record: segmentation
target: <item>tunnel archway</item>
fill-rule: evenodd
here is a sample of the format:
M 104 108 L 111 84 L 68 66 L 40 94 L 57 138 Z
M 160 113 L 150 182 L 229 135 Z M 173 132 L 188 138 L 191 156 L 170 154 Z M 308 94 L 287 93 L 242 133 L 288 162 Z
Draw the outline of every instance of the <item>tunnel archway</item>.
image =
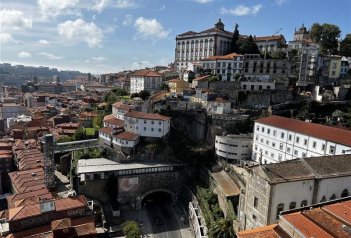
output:
M 137 207 L 135 208 L 139 209 L 143 206 L 147 206 L 150 202 L 154 202 L 167 203 L 172 204 L 175 199 L 175 194 L 171 190 L 165 189 L 156 189 L 147 192 L 143 194 L 137 202 Z

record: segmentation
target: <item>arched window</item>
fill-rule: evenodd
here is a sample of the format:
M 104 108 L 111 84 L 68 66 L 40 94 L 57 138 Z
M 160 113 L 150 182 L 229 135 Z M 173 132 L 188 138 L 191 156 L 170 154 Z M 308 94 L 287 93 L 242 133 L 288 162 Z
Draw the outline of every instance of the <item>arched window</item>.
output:
M 301 207 L 303 207 L 307 206 L 307 200 L 303 200 L 301 203 Z
M 277 208 L 276 219 L 278 219 L 280 214 L 284 209 L 284 205 L 285 204 L 281 203 L 279 204 L 278 204 Z
M 348 189 L 344 189 L 341 194 L 341 198 L 349 196 L 349 194 Z
M 320 201 L 321 202 L 325 202 L 326 201 L 326 197 L 324 195 Z
M 292 202 L 289 204 L 289 209 L 292 210 L 290 209 L 295 209 L 296 207 L 296 202 Z
M 330 200 L 335 200 L 336 199 L 336 195 L 334 193 L 330 198 Z

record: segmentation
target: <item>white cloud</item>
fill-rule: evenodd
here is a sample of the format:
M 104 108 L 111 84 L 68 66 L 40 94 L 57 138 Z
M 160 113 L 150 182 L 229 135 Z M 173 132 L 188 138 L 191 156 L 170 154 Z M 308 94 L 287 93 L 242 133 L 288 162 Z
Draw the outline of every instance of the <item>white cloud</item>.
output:
M 49 45 L 50 43 L 50 42 L 44 39 L 42 39 L 38 41 L 38 44 L 43 45 Z
M 137 5 L 134 0 L 117 0 L 115 4 L 113 5 L 117 8 L 132 8 L 136 6 Z
M 276 5 L 280 6 L 287 2 L 289 0 L 275 0 Z
M 83 41 L 87 42 L 90 48 L 100 46 L 103 37 L 103 33 L 101 29 L 98 27 L 92 22 L 89 23 L 84 21 L 83 19 L 78 19 L 74 21 L 67 21 L 58 25 L 58 34 L 69 40 L 76 41 Z
M 97 61 L 101 61 L 105 60 L 105 58 L 100 56 L 98 57 L 91 57 L 92 60 Z
M 74 9 L 80 1 L 78 0 L 38 0 L 38 3 L 41 15 L 45 18 L 54 17 L 65 14 L 77 14 L 77 9 Z
M 201 4 L 205 4 L 208 3 L 213 2 L 213 0 L 192 0 L 194 1 Z
M 49 59 L 60 59 L 64 58 L 61 56 L 57 56 L 51 53 L 43 52 L 41 52 L 37 54 L 45 57 Z
M 125 15 L 124 19 L 122 23 L 122 24 L 128 26 L 126 25 L 131 25 L 133 23 L 133 19 L 132 15 L 128 14 L 126 15 Z
M 162 39 L 166 38 L 170 32 L 165 30 L 164 29 L 161 23 L 159 22 L 155 19 L 149 19 L 141 17 L 140 17 L 135 20 L 134 25 L 137 31 L 137 37 L 140 36 L 143 38 Z
M 23 51 L 21 52 L 20 52 L 16 55 L 20 58 L 28 58 L 32 57 L 30 53 Z
M 110 0 L 98 0 L 92 8 L 94 10 L 100 13 L 101 13 L 106 6 L 110 3 Z
M 17 43 L 13 38 L 11 34 L 7 33 L 0 33 L 0 42 L 1 44 L 8 43 Z
M 259 12 L 262 7 L 261 3 L 252 7 L 248 7 L 244 5 L 240 5 L 236 7 L 231 9 L 227 9 L 223 7 L 221 9 L 221 14 L 227 14 L 237 16 L 254 15 L 255 15 Z
M 166 7 L 166 5 L 164 4 L 159 8 L 158 7 L 157 11 L 163 11 Z
M 32 18 L 30 17 L 26 17 L 22 11 L 14 10 L 3 9 L 1 10 L 0 11 L 0 25 L 2 29 L 2 31 L 7 30 L 18 30 L 32 27 Z

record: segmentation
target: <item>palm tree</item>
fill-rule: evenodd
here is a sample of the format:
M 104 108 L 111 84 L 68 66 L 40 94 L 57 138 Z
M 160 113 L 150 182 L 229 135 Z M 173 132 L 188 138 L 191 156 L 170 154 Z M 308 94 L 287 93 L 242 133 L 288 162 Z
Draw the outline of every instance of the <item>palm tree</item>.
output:
M 222 218 L 213 223 L 212 227 L 211 225 L 210 233 L 213 238 L 235 238 L 236 236 L 233 227 L 233 220 L 229 218 Z

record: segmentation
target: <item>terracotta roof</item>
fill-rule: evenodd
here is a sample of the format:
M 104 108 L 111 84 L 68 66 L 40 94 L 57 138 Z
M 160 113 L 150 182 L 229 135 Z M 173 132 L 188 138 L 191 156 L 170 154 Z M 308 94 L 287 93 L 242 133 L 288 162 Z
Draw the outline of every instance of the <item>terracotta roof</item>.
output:
M 332 214 L 335 218 L 351 227 L 351 200 L 348 200 L 348 201 L 337 203 L 329 205 L 322 207 L 323 210 L 329 214 Z
M 112 115 L 108 115 L 104 117 L 103 122 L 114 125 L 118 127 L 123 127 L 124 121 L 117 118 Z
M 234 58 L 239 56 L 243 56 L 243 55 L 235 53 L 233 53 L 225 55 L 211 56 L 207 58 L 201 60 L 204 61 L 222 60 L 230 60 Z
M 86 111 L 79 114 L 80 117 L 96 117 L 97 115 L 97 113 L 95 112 L 88 112 Z
M 9 209 L 9 216 L 8 220 L 11 221 L 24 219 L 42 214 L 40 207 L 40 204 L 35 204 L 33 205 L 23 206 L 12 208 Z M 56 212 L 78 208 L 87 206 L 86 200 L 85 200 L 84 196 L 77 196 L 75 197 L 71 197 L 53 200 L 54 206 L 54 208 Z
M 113 128 L 109 127 L 102 127 L 104 128 L 100 128 L 99 131 L 100 132 L 107 134 L 109 134 L 110 135 L 113 130 Z
M 124 131 L 115 135 L 113 135 L 113 137 L 123 140 L 135 141 L 136 140 L 139 138 L 139 135 L 134 133 Z
M 171 117 L 164 116 L 157 113 L 148 113 L 136 111 L 132 111 L 125 114 L 126 117 L 129 117 L 142 119 L 155 120 L 169 120 L 170 118 Z
M 181 34 L 179 34 L 179 36 L 183 36 L 190 35 L 199 34 L 196 32 L 192 31 L 189 31 L 185 32 Z
M 273 225 L 266 226 L 253 229 L 249 230 L 241 231 L 237 233 L 238 238 L 287 238 L 291 237 L 287 235 L 277 224 L 273 224 Z
M 13 185 L 18 192 L 19 193 L 33 191 L 42 189 L 46 187 L 44 183 L 44 173 L 43 168 L 35 168 L 37 169 L 33 169 L 21 171 L 17 171 L 8 173 L 9 176 Z
M 285 38 L 284 37 L 284 36 L 280 34 L 281 35 L 271 36 L 264 36 L 254 37 L 254 41 L 279 41 Z
M 117 102 L 113 104 L 113 107 L 124 110 L 129 111 L 133 109 L 134 107 L 131 105 L 125 104 L 121 102 Z
M 308 237 L 328 238 L 332 238 L 334 237 L 322 229 L 316 224 L 315 223 L 304 216 L 299 212 L 297 213 L 287 214 L 283 216 L 282 220 L 283 219 L 287 221 L 294 226 L 296 230 L 300 232 L 303 236 Z
M 179 79 L 172 79 L 167 82 L 170 82 L 176 83 L 181 81 L 183 81 Z
M 210 75 L 204 75 L 206 76 L 202 76 L 194 79 L 192 80 L 199 81 L 205 81 L 208 77 L 209 79 Z
M 340 144 L 351 146 L 351 131 L 343 129 L 311 123 L 306 122 L 295 119 L 293 119 L 277 116 L 268 117 L 256 120 L 256 122 L 272 126 L 279 128 L 288 130 L 311 136 L 317 138 L 326 140 Z
M 44 188 L 39 190 L 22 193 L 18 193 L 13 195 L 7 196 L 7 202 L 9 207 L 11 207 L 15 206 L 15 202 L 20 200 L 22 201 L 27 199 L 36 198 L 47 199 L 51 199 L 52 197 L 52 195 L 47 188 Z
M 161 75 L 160 74 L 156 72 L 151 70 L 146 70 L 145 69 L 137 71 L 130 75 L 131 76 L 135 76 L 150 77 L 161 77 Z

